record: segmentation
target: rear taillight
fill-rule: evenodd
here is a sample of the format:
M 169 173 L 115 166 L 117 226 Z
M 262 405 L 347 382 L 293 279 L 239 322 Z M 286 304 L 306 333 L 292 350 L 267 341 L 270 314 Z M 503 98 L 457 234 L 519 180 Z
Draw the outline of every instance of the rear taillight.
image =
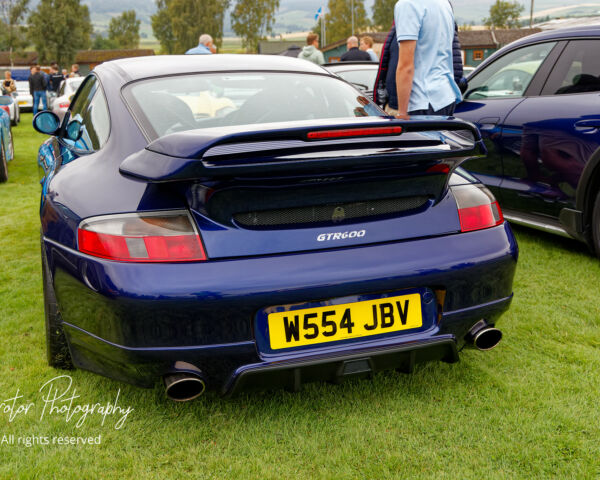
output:
M 59 108 L 65 108 L 65 109 L 69 107 L 70 106 L 70 102 L 60 102 L 59 104 Z
M 10 110 L 8 106 L 2 105 L 0 105 L 0 108 L 6 112 L 10 114 Z
M 171 212 L 152 212 L 95 217 L 82 221 L 78 229 L 78 251 L 94 256 L 113 260 L 131 262 L 172 262 L 203 261 L 207 259 L 200 236 L 194 227 L 193 221 L 186 211 L 175 211 Z
M 500 207 L 492 193 L 485 187 L 481 185 L 461 185 L 452 187 L 452 192 L 456 200 L 460 222 L 461 231 L 465 232 L 483 229 L 495 226 L 501 224 L 504 220 Z

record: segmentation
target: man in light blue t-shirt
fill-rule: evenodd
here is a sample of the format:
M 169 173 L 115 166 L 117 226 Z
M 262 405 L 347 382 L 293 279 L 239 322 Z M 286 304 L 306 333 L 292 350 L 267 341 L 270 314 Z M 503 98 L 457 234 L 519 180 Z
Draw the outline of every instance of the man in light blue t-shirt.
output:
M 452 9 L 448 0 L 398 0 L 395 6 L 394 14 L 399 52 L 399 57 L 396 75 L 396 83 L 398 98 L 398 116 L 403 117 L 414 115 L 452 115 L 457 101 L 461 101 L 461 93 L 453 77 L 453 58 L 452 45 L 454 34 L 454 22 Z

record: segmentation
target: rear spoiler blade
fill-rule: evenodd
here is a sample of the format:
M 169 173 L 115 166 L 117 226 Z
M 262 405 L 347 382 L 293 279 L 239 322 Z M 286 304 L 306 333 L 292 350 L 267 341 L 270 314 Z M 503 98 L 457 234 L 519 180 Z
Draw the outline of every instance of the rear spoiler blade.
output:
M 306 126 L 265 130 L 265 126 L 243 126 L 244 130 L 224 129 L 195 130 L 171 134 L 152 142 L 144 149 L 126 158 L 119 167 L 122 174 L 153 183 L 194 180 L 204 178 L 290 174 L 344 168 L 384 167 L 419 164 L 421 171 L 443 163 L 451 170 L 467 159 L 487 153 L 479 132 L 473 124 L 461 120 L 422 116 L 423 119 L 406 121 L 380 118 L 374 121 L 321 126 Z M 405 140 L 406 134 L 431 132 L 418 140 Z M 447 132 L 467 132 L 467 135 L 450 137 Z

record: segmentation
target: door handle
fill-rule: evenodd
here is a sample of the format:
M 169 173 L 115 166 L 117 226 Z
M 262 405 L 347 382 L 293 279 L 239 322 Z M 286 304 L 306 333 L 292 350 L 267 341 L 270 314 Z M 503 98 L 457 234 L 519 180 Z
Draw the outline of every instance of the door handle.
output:
M 476 122 L 479 126 L 480 131 L 488 133 L 493 132 L 496 128 L 499 122 L 500 122 L 500 118 L 498 117 L 488 117 L 480 119 Z
M 591 133 L 596 130 L 600 129 L 600 119 L 588 119 L 584 120 L 577 121 L 574 125 L 575 129 L 578 131 L 586 133 Z

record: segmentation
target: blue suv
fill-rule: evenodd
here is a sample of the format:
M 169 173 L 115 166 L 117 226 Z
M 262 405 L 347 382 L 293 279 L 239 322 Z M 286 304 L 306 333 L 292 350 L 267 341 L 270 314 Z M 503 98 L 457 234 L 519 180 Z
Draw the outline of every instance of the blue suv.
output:
M 464 167 L 491 189 L 501 204 L 505 218 L 514 222 L 585 241 L 600 256 L 600 54 L 600 26 L 549 31 L 530 36 L 504 47 L 484 62 L 469 78 L 463 101 L 457 108 L 455 116 L 478 124 L 490 155 L 465 162 Z

